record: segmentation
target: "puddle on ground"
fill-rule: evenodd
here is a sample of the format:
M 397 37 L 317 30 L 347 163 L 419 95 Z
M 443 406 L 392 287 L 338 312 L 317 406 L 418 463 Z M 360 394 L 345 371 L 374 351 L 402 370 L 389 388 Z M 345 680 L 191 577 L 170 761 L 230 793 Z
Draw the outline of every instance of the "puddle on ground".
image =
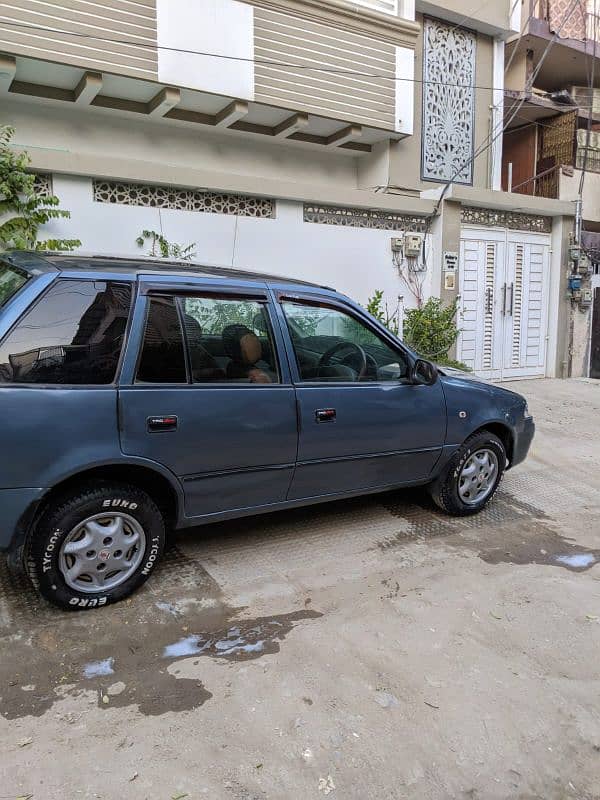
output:
M 479 552 L 479 556 L 486 562 L 492 564 L 508 563 L 519 565 L 538 564 L 536 565 L 561 567 L 574 572 L 583 572 L 592 568 L 595 564 L 600 563 L 600 550 L 594 550 L 583 547 L 575 542 L 553 531 L 544 524 L 534 521 L 530 531 L 508 529 L 502 530 L 502 540 L 498 546 L 488 547 Z
M 243 619 L 245 608 L 235 608 L 226 602 L 219 586 L 199 563 L 177 551 L 171 557 L 177 564 L 171 575 L 162 574 L 127 601 L 92 612 L 69 613 L 45 606 L 39 607 L 39 613 L 28 612 L 27 605 L 33 601 L 12 588 L 10 594 L 17 604 L 24 598 L 17 625 L 10 626 L 0 640 L 0 715 L 8 719 L 42 715 L 63 697 L 88 697 L 90 689 L 96 696 L 94 700 L 102 710 L 136 705 L 142 714 L 151 715 L 195 709 L 211 698 L 212 694 L 199 680 L 179 677 L 171 666 L 182 658 L 209 658 L 231 663 L 250 660 L 277 653 L 286 637 L 298 623 L 319 618 L 321 613 L 305 608 L 290 613 Z M 27 585 L 21 585 L 21 592 L 32 594 Z
M 114 657 L 110 657 L 99 661 L 91 662 L 85 665 L 83 669 L 83 677 L 89 679 L 97 677 L 110 675 L 114 674 Z
M 384 503 L 387 511 L 404 521 L 401 529 L 378 544 L 378 548 L 383 551 L 404 546 L 409 542 L 427 542 L 438 537 L 448 537 L 444 544 L 451 547 L 475 550 L 483 561 L 492 564 L 509 563 L 519 565 L 533 564 L 559 567 L 575 572 L 584 572 L 600 562 L 600 550 L 589 549 L 578 544 L 573 540 L 557 533 L 552 527 L 553 520 L 537 507 L 517 499 L 502 489 L 488 507 L 478 515 L 460 518 L 451 518 L 434 508 L 425 496 L 416 508 L 399 499 Z

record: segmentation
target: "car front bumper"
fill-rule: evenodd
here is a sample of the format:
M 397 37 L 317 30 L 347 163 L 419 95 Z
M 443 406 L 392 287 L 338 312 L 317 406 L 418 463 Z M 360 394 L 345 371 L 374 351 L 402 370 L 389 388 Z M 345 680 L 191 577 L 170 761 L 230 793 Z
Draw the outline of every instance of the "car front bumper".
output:
M 7 551 L 15 544 L 19 543 L 34 513 L 38 503 L 45 490 L 40 488 L 25 488 L 21 489 L 0 489 L 0 551 Z
M 510 466 L 512 467 L 524 461 L 528 454 L 535 432 L 535 424 L 532 417 L 525 417 L 522 423 L 515 432 L 515 436 L 513 449 L 512 460 Z

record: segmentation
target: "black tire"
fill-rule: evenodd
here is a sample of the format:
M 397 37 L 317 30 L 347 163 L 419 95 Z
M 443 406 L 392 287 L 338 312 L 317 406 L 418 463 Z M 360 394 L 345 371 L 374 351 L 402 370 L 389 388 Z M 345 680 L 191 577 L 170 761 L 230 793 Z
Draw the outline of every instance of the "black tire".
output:
M 157 506 L 147 493 L 132 485 L 108 482 L 99 482 L 92 485 L 88 484 L 82 485 L 50 501 L 37 522 L 27 542 L 26 555 L 29 574 L 40 594 L 53 604 L 67 610 L 86 610 L 100 607 L 120 601 L 131 594 L 148 579 L 163 555 L 165 543 L 165 526 L 163 517 Z M 60 567 L 60 557 L 63 544 L 71 532 L 85 520 L 96 515 L 110 515 L 110 511 L 133 518 L 141 527 L 145 540 L 144 546 L 135 550 L 135 559 L 139 564 L 126 580 L 113 588 L 90 591 L 79 591 L 67 583 Z
M 494 496 L 505 471 L 507 463 L 506 451 L 503 443 L 496 435 L 486 430 L 482 430 L 470 436 L 453 456 L 439 477 L 428 487 L 430 495 L 437 506 L 449 515 L 458 516 L 465 516 L 478 513 L 489 503 Z M 487 448 L 495 452 L 498 462 L 498 471 L 492 489 L 481 501 L 468 504 L 463 501 L 459 493 L 459 481 L 464 465 L 471 456 L 483 448 Z

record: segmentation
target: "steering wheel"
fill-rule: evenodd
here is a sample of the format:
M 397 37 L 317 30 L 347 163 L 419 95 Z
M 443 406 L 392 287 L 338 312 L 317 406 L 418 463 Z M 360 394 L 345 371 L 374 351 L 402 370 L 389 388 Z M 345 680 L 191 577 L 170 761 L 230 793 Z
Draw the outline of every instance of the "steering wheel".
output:
M 353 351 L 353 356 L 357 357 L 357 381 L 360 381 L 365 375 L 367 371 L 367 355 L 361 346 L 349 341 L 342 341 L 334 345 L 325 352 L 321 357 L 318 363 L 318 370 L 329 365 L 333 356 L 340 351 L 349 349 Z M 343 364 L 345 360 L 341 360 Z

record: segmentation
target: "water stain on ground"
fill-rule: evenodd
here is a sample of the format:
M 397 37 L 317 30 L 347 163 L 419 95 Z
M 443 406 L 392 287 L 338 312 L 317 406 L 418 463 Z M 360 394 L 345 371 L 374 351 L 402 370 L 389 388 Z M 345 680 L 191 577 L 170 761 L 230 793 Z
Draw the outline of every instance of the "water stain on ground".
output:
M 438 537 L 449 537 L 448 545 L 477 551 L 480 558 L 487 563 L 494 564 L 507 563 L 518 565 L 534 564 L 559 567 L 575 572 L 585 572 L 600 562 L 600 550 L 583 547 L 574 540 L 559 534 L 552 528 L 552 518 L 535 506 L 517 499 L 509 493 L 501 490 L 490 504 L 478 515 L 459 518 L 451 518 L 434 508 L 426 496 L 421 496 L 419 504 L 404 502 L 401 497 L 383 504 L 390 513 L 404 521 L 403 527 L 396 533 L 378 544 L 379 549 L 385 551 L 403 546 L 410 542 L 425 542 Z M 481 537 L 476 535 L 482 529 L 486 529 L 486 543 L 482 546 Z
M 195 709 L 211 698 L 212 694 L 199 680 L 178 676 L 173 664 L 184 658 L 205 657 L 227 662 L 246 661 L 279 652 L 280 645 L 297 623 L 322 617 L 319 612 L 303 608 L 292 613 L 244 619 L 244 609 L 231 606 L 225 601 L 221 589 L 199 562 L 189 559 L 175 548 L 166 559 L 166 571 L 175 564 L 172 580 L 163 580 L 164 591 L 159 594 L 149 584 L 128 601 L 91 612 L 69 613 L 39 603 L 26 584 L 14 586 L 18 578 L 3 576 L 3 583 L 12 582 L 10 594 L 17 605 L 19 624 L 9 627 L 0 642 L 4 655 L 0 662 L 0 715 L 8 719 L 42 715 L 63 697 L 86 697 L 106 709 L 136 706 L 142 714 L 151 715 Z M 20 627 L 28 629 L 27 638 L 20 632 Z

